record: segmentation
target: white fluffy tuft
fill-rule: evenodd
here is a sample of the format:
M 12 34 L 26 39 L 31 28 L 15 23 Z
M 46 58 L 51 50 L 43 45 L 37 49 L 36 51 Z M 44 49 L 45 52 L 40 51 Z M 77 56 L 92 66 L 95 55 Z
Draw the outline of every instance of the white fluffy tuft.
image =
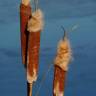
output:
M 30 3 L 30 0 L 23 0 L 20 2 L 26 6 Z
M 58 96 L 64 96 L 64 93 L 62 92 L 58 94 L 60 95 Z
M 28 22 L 28 26 L 27 30 L 30 32 L 34 32 L 41 31 L 42 30 L 44 25 L 43 18 L 43 14 L 41 10 L 39 8 L 37 11 L 32 13 L 32 17 Z

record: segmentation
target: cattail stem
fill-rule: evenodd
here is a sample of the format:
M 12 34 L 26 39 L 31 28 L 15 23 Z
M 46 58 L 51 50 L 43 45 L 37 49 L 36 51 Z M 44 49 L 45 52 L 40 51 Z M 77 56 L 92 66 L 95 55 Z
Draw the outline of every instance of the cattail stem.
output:
M 33 83 L 27 83 L 27 96 L 32 96 L 32 87 Z
M 38 0 L 34 0 L 35 8 L 35 10 L 36 12 L 39 6 L 38 5 Z
M 64 27 L 62 25 L 61 27 L 63 30 L 64 32 L 63 39 L 64 41 L 65 37 L 67 37 L 66 31 Z

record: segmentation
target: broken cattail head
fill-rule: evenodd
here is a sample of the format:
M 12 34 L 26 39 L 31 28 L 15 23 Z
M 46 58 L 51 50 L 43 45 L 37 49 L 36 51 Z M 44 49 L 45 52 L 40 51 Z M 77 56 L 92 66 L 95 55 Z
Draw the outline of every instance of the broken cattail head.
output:
M 64 39 L 66 40 L 60 40 L 59 45 L 58 43 L 57 53 L 54 63 L 54 64 L 58 66 L 65 71 L 69 70 L 68 69 L 68 65 L 70 61 L 72 55 L 71 52 L 70 44 L 67 38 Z

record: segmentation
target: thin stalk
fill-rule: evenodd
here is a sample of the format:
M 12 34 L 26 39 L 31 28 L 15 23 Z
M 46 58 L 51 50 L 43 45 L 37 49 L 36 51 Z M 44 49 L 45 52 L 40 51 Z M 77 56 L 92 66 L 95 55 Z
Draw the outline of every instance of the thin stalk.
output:
M 61 28 L 62 28 L 64 32 L 63 39 L 64 40 L 67 35 L 67 34 L 64 27 L 62 25 Z
M 32 87 L 33 83 L 27 83 L 27 96 L 32 96 Z
M 34 0 L 35 10 L 36 11 L 37 11 L 39 7 L 38 0 Z

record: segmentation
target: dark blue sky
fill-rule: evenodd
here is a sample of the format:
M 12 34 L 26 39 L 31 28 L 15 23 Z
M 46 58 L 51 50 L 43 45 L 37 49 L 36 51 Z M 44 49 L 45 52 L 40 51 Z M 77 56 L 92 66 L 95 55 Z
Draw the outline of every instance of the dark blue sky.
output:
M 35 85 L 33 94 L 35 94 L 41 81 L 43 73 L 47 70 L 48 65 L 52 63 L 55 55 L 56 49 L 57 44 L 63 34 L 62 30 L 60 26 L 62 25 L 64 26 L 66 30 L 71 30 L 70 29 L 74 24 L 78 25 L 78 28 L 72 32 L 68 32 L 68 36 L 72 45 L 73 55 L 74 61 L 73 59 L 72 64 L 69 65 L 69 71 L 67 77 L 66 87 L 65 92 L 65 96 L 89 96 L 93 94 L 96 95 L 96 65 L 96 58 L 95 60 L 96 54 L 96 4 L 96 0 L 42 0 L 38 2 L 40 2 L 40 6 L 44 13 L 45 22 L 45 26 L 43 31 L 41 35 L 41 40 L 40 61 L 40 70 L 39 77 L 36 84 Z M 21 62 L 21 58 L 20 39 L 20 34 L 19 13 L 19 6 L 20 1 L 18 0 L 1 0 L 0 3 L 0 96 L 26 96 L 26 78 L 25 71 Z M 52 88 L 53 70 L 53 66 L 52 66 L 49 73 L 46 77 L 45 81 L 40 90 L 40 95 L 38 96 L 52 96 Z

